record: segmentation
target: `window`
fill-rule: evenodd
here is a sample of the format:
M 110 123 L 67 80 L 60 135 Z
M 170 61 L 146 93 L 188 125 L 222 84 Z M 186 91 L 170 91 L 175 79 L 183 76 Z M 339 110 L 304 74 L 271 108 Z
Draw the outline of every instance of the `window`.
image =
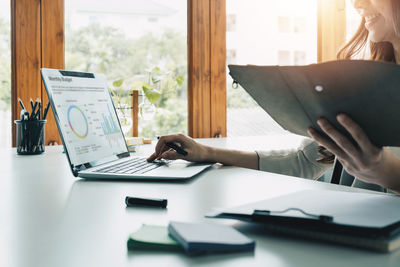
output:
M 293 29 L 294 33 L 306 33 L 307 31 L 307 18 L 305 17 L 295 17 L 294 20 Z
M 130 93 L 132 89 L 141 89 L 146 88 L 141 94 L 139 106 L 140 110 L 139 121 L 139 135 L 152 138 L 156 136 L 179 132 L 187 133 L 187 9 L 186 0 L 173 0 L 169 1 L 155 0 L 130 1 L 126 0 L 115 0 L 111 2 L 107 0 L 65 0 L 65 32 L 65 68 L 73 70 L 104 73 L 108 79 L 110 88 L 113 92 L 117 110 L 124 133 L 129 135 L 132 126 L 130 100 Z
M 305 65 L 306 63 L 306 52 L 304 51 L 294 51 L 293 62 L 294 65 Z
M 235 64 L 236 62 L 236 50 L 232 49 L 228 49 L 230 50 L 227 50 L 227 60 L 226 60 L 228 65 L 231 64 Z
M 227 21 L 226 28 L 228 32 L 235 31 L 236 31 L 236 14 L 228 14 L 227 17 Z
M 227 63 L 244 64 L 271 65 L 297 65 L 317 63 L 317 0 L 304 1 L 292 0 L 277 1 L 273 0 L 251 0 L 248 4 L 240 0 L 226 0 L 227 14 L 235 14 L 239 18 L 236 22 L 236 29 L 235 33 L 227 31 Z M 286 133 L 242 88 L 232 89 L 232 78 L 227 74 L 227 136 L 240 136 L 282 134 Z M 232 55 L 235 50 L 235 56 Z
M 290 51 L 278 51 L 278 64 L 281 65 L 289 65 L 291 64 Z
M 0 134 L 0 148 L 11 147 L 11 55 L 10 32 L 10 1 L 1 1 L 0 4 L 0 125 L 1 129 Z
M 278 31 L 281 33 L 294 33 L 299 34 L 308 32 L 307 31 L 307 18 L 305 17 L 287 17 L 289 16 L 281 17 L 282 16 L 278 17 Z
M 278 28 L 280 33 L 290 33 L 291 31 L 291 22 L 289 17 L 278 17 Z

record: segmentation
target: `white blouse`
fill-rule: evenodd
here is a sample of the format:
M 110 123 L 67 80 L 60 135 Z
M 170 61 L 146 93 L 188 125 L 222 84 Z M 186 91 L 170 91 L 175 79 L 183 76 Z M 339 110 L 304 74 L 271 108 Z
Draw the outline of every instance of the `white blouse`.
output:
M 317 159 L 322 156 L 318 153 L 318 145 L 313 139 L 305 139 L 299 148 L 288 150 L 256 151 L 259 157 L 259 170 L 293 176 L 315 180 L 322 176 L 327 170 L 333 168 L 333 164 L 325 164 L 317 162 Z M 354 178 L 347 174 L 348 177 L 342 177 L 341 184 L 367 189 L 386 192 L 386 189 L 374 184 L 370 184 Z M 400 147 L 390 147 L 389 149 L 398 157 L 400 157 Z

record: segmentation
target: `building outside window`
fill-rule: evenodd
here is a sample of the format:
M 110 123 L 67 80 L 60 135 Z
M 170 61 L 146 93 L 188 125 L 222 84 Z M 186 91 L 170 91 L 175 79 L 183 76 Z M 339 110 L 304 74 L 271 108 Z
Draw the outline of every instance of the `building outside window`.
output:
M 236 31 L 236 14 L 227 14 L 227 18 L 226 29 L 229 33 L 230 32 Z
M 296 65 L 305 65 L 307 61 L 306 60 L 306 52 L 304 51 L 294 51 L 293 56 L 293 64 Z
M 307 18 L 305 17 L 294 17 L 293 20 L 293 32 L 301 34 L 302 33 L 306 33 L 307 31 Z
M 279 16 L 278 19 L 278 28 L 280 33 L 291 33 L 291 18 L 289 17 L 285 17 Z
M 232 51 L 235 51 L 235 64 L 276 65 L 303 65 L 317 62 L 317 0 L 302 1 L 294 0 L 284 0 L 280 1 L 270 0 L 250 0 L 245 3 L 240 0 L 226 0 L 227 14 L 234 14 L 236 18 L 235 32 L 227 31 L 227 56 L 228 64 L 232 63 Z M 227 73 L 227 122 L 228 136 L 272 135 L 277 134 L 288 134 L 241 88 L 233 89 L 231 77 Z M 230 19 L 227 15 L 227 26 Z
M 228 49 L 230 50 L 227 50 L 227 61 L 226 59 L 227 65 L 231 64 L 235 64 L 236 62 L 236 50 L 232 49 Z
M 291 52 L 286 50 L 284 51 L 280 50 L 279 52 L 278 50 L 278 64 L 281 65 L 290 65 L 291 63 Z

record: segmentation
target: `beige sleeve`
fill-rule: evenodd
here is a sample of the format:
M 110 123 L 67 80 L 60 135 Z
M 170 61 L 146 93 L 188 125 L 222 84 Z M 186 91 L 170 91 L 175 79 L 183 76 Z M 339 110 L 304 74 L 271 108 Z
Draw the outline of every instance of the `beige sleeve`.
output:
M 318 144 L 311 139 L 306 139 L 299 148 L 290 150 L 259 151 L 256 151 L 259 157 L 259 170 L 282 174 L 299 177 L 310 179 L 318 179 L 322 174 L 333 166 L 333 164 L 323 164 L 316 161 L 320 156 L 318 153 Z

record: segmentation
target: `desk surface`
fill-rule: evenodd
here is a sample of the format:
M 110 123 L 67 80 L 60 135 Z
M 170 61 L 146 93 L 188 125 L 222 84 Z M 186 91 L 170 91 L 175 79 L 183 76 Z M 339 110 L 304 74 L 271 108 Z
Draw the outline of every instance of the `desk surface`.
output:
M 46 147 L 46 153 L 38 156 L 18 156 L 13 149 L 1 152 L 2 172 L 0 179 L 0 266 L 16 267 L 117 266 L 259 266 L 400 266 L 400 250 L 390 254 L 383 254 L 317 242 L 268 235 L 256 227 L 230 220 L 214 220 L 203 218 L 204 214 L 214 207 L 229 207 L 305 189 L 357 190 L 350 188 L 286 176 L 232 167 L 216 165 L 208 171 L 185 183 L 88 181 L 74 178 L 71 173 L 61 147 Z M 221 255 L 210 255 L 190 258 L 181 253 L 136 251 L 128 252 L 126 248 L 126 241 L 129 234 L 139 228 L 141 224 L 167 224 L 170 220 L 194 222 L 209 221 L 234 225 L 249 237 L 256 240 L 256 249 L 254 253 L 245 253 Z M 263 148 L 258 144 L 263 143 L 265 148 L 273 148 L 278 143 L 293 147 L 300 143 L 301 139 L 289 137 L 260 138 L 242 139 L 201 140 L 201 142 L 225 147 L 246 149 Z M 146 208 L 125 208 L 124 199 L 128 195 L 168 198 L 168 210 L 161 210 Z M 144 146 L 139 149 L 138 155 L 146 155 L 152 150 L 151 146 Z

